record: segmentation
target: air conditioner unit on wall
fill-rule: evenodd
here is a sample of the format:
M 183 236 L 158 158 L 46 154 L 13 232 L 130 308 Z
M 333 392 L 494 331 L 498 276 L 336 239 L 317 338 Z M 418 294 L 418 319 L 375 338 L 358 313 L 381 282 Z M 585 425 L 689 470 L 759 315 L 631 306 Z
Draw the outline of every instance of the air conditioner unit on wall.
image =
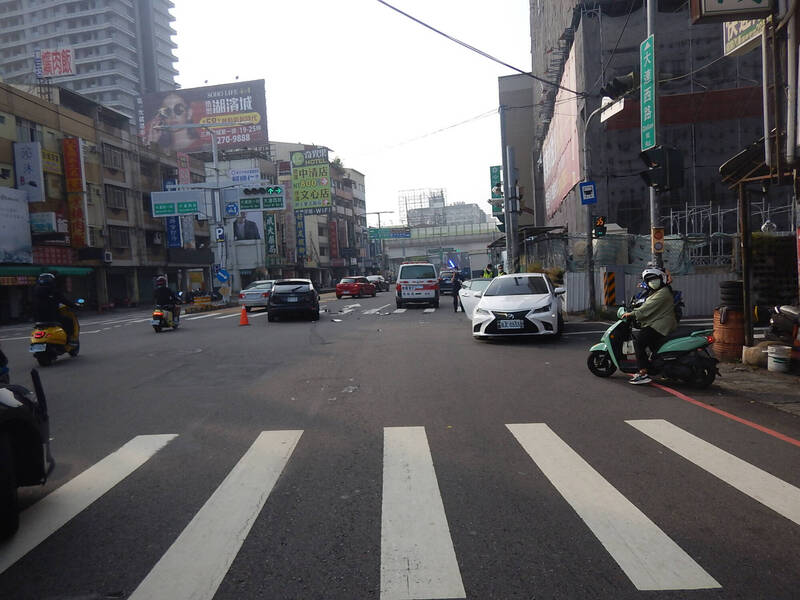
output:
M 104 251 L 103 258 L 103 262 L 107 263 L 111 263 L 112 261 L 112 252 L 110 251 Z

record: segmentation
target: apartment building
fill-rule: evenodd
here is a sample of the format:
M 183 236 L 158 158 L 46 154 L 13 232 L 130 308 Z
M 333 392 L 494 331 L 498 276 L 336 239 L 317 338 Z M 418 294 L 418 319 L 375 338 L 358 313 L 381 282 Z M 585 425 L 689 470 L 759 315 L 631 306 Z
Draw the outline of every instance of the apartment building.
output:
M 34 73 L 34 57 L 37 50 L 73 48 L 75 75 L 53 78 L 53 83 L 80 93 L 129 117 L 135 116 L 137 98 L 146 93 L 174 89 L 176 75 L 174 50 L 177 46 L 172 37 L 177 33 L 171 24 L 175 19 L 169 11 L 175 4 L 169 0 L 0 0 L 0 77 L 6 82 L 22 85 L 33 85 L 37 83 Z

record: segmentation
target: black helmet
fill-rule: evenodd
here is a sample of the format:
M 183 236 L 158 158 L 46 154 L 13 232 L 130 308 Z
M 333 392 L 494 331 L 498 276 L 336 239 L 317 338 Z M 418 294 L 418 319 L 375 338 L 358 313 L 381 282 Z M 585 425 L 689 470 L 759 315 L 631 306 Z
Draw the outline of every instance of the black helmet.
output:
M 44 286 L 53 287 L 55 286 L 56 279 L 54 274 L 48 272 L 46 273 L 42 273 L 38 276 L 37 280 L 37 284 Z

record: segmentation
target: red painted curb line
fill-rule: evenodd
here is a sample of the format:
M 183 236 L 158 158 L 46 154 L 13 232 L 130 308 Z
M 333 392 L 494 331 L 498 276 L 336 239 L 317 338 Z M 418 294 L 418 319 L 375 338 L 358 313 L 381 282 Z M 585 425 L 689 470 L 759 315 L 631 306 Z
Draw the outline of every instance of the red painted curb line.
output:
M 654 382 L 650 384 L 680 399 L 740 423 L 765 433 L 790 444 L 800 447 L 800 440 L 785 435 L 763 426 L 707 404 L 694 399 L 678 391 L 663 385 Z

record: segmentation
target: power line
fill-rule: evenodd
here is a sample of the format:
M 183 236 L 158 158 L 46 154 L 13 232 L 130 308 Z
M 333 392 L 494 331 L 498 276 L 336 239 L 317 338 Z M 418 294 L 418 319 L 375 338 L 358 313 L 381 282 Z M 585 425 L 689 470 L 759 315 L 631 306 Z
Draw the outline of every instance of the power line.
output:
M 632 12 L 633 7 L 637 0 L 631 0 L 625 22 L 610 56 L 602 68 L 599 76 L 593 87 L 597 87 L 597 83 L 601 81 L 606 70 L 610 64 L 620 43 L 624 33 L 628 25 Z
M 392 5 L 384 0 L 378 0 L 376 1 L 430 30 L 444 37 L 453 42 L 497 63 L 502 65 L 521 74 L 532 78 L 538 81 L 580 96 L 586 95 L 570 89 L 553 82 L 549 81 L 530 72 L 522 70 L 494 57 L 489 54 L 454 37 L 449 35 Z

